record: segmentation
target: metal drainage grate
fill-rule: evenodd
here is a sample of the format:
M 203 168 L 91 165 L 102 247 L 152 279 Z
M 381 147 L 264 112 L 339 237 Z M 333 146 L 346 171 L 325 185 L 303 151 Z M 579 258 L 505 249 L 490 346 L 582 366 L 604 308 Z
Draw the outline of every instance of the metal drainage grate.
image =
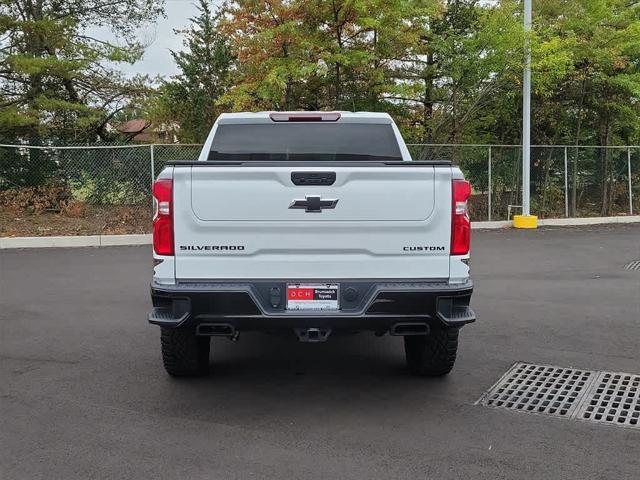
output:
M 501 408 L 531 413 L 619 425 L 634 428 L 640 428 L 640 376 L 622 373 L 604 372 L 518 362 L 512 366 L 500 380 L 475 403 L 490 407 Z
M 630 270 L 640 270 L 640 260 L 634 260 L 625 266 L 625 269 Z
M 578 418 L 600 422 L 617 424 L 627 426 L 640 427 L 640 376 L 619 373 L 601 372 L 594 383 L 589 396 L 577 412 Z
M 486 395 L 480 402 L 484 405 L 558 416 L 569 416 L 577 406 L 584 392 L 586 385 L 592 378 L 593 373 L 588 371 L 542 365 L 536 365 L 521 363 L 516 363 Z

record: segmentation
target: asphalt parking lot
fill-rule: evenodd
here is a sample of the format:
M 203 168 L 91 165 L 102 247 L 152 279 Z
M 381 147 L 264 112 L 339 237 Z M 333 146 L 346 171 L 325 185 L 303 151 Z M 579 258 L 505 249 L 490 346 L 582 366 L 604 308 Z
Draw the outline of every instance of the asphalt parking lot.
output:
M 176 478 L 201 479 L 322 479 L 513 478 L 638 479 L 640 470 L 640 431 L 475 406 L 474 402 L 516 361 L 640 373 L 640 271 L 624 270 L 625 264 L 640 257 L 640 224 L 610 227 L 474 232 L 472 268 L 476 289 L 472 303 L 480 320 L 462 330 L 459 357 L 453 373 L 445 379 L 415 379 L 405 371 L 401 338 L 363 335 L 330 339 L 326 344 L 311 345 L 259 334 L 243 336 L 237 344 L 222 339 L 212 342 L 213 375 L 202 379 L 175 380 L 168 377 L 161 366 L 158 329 L 146 324 L 151 259 L 148 246 L 0 251 L 0 475 L 2 479 Z

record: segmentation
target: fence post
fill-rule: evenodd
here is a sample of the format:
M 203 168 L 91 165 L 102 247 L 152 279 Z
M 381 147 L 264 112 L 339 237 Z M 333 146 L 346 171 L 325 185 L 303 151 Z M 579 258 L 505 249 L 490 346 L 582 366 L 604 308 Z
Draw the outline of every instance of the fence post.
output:
M 492 147 L 490 144 L 488 147 L 488 221 L 492 221 Z
M 631 148 L 627 146 L 627 156 L 628 178 L 629 200 L 629 211 L 630 215 L 633 215 L 633 198 L 632 187 L 631 164 Z
M 150 146 L 150 164 L 151 180 L 152 185 L 155 179 L 154 152 L 154 146 L 152 143 Z
M 565 145 L 564 150 L 564 188 L 565 210 L 565 217 L 569 218 L 569 209 L 568 186 L 568 155 L 567 148 Z
M 150 146 L 150 162 L 151 184 L 151 188 L 153 187 L 153 183 L 155 179 L 154 150 L 154 146 L 152 143 Z M 152 213 L 155 213 L 154 210 L 155 209 L 153 201 L 153 196 L 152 199 Z

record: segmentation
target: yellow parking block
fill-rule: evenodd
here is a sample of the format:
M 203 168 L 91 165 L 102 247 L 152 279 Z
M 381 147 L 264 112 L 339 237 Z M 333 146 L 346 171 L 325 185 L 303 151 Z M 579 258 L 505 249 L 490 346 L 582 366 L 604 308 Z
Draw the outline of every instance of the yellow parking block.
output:
M 521 215 L 513 215 L 513 227 L 521 229 L 537 229 L 537 223 L 538 217 L 533 215 L 527 215 L 529 216 Z

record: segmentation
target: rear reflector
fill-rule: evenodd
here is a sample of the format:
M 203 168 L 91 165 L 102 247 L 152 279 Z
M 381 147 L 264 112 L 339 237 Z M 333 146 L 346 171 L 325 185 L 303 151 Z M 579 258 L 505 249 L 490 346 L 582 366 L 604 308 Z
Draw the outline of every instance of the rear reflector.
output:
M 159 179 L 154 182 L 152 190 L 154 205 L 153 230 L 153 242 L 154 250 L 157 255 L 171 256 L 174 255 L 174 241 L 172 203 L 172 179 Z
M 471 192 L 471 187 L 469 182 L 465 180 L 452 180 L 452 221 L 451 244 L 451 255 L 464 255 L 468 253 L 470 248 L 470 233 L 471 227 L 468 212 L 468 202 Z
M 275 112 L 269 115 L 270 119 L 275 122 L 311 122 L 330 121 L 335 122 L 341 118 L 341 114 L 337 112 L 319 112 L 307 113 L 303 112 L 297 113 Z

